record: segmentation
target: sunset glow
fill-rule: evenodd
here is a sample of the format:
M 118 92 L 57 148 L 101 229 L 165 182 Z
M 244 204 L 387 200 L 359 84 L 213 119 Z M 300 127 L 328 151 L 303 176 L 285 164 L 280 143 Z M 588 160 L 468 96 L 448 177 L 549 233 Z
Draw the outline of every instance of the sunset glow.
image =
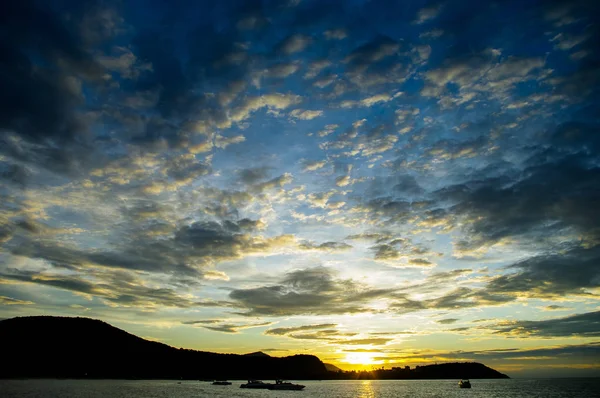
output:
M 476 361 L 515 375 L 600 375 L 600 102 L 599 1 L 539 1 L 227 0 L 174 2 L 106 1 L 9 1 L 0 6 L 5 54 L 0 65 L 0 319 L 26 315 L 67 315 L 101 319 L 136 335 L 178 347 L 225 353 L 263 352 L 274 357 L 308 353 L 343 369 L 413 366 L 437 362 Z

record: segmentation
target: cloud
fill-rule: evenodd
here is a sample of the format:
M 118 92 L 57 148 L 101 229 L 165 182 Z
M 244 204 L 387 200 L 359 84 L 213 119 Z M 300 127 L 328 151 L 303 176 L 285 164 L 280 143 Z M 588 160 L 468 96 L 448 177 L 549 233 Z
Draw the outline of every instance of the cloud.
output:
M 290 36 L 281 42 L 278 46 L 278 51 L 284 54 L 288 55 L 303 51 L 312 42 L 312 38 L 308 36 L 300 34 L 295 34 Z
M 525 338 L 554 337 L 596 337 L 600 336 L 600 311 L 571 315 L 559 318 L 537 321 L 509 321 L 490 326 L 497 334 L 514 337 Z
M 588 36 L 584 35 L 574 36 L 567 35 L 560 33 L 551 39 L 552 42 L 556 42 L 555 47 L 560 50 L 570 50 L 574 47 L 578 46 L 581 43 L 588 39 Z
M 385 345 L 389 342 L 394 340 L 393 339 L 387 338 L 365 338 L 361 339 L 353 339 L 337 340 L 331 344 L 344 345 Z
M 369 67 L 379 63 L 387 58 L 392 56 L 398 52 L 400 48 L 399 43 L 387 37 L 381 36 L 355 49 L 342 60 L 347 66 L 349 74 L 360 74 L 366 72 Z
M 469 238 L 458 245 L 460 249 L 475 249 L 479 247 L 492 245 L 506 238 L 519 236 L 521 239 L 534 236 L 540 237 L 552 230 L 557 232 L 566 228 L 574 228 L 589 239 L 595 239 L 599 232 L 591 221 L 597 217 L 586 209 L 590 209 L 588 202 L 591 198 L 589 188 L 598 183 L 600 175 L 598 168 L 585 166 L 580 160 L 572 157 L 528 167 L 524 172 L 524 177 L 508 185 L 501 185 L 496 177 L 486 180 L 469 188 L 465 186 L 455 186 L 444 188 L 444 193 L 439 192 L 441 198 L 449 198 L 453 196 L 457 201 L 451 212 L 474 221 L 467 229 Z
M 160 235 L 144 234 L 134 235 L 111 250 L 86 250 L 61 244 L 22 241 L 19 245 L 10 248 L 13 255 L 42 259 L 59 268 L 83 271 L 91 265 L 110 269 L 133 270 L 160 274 L 212 279 L 219 278 L 227 278 L 226 274 L 216 272 L 211 268 L 214 261 L 220 259 L 232 259 L 296 245 L 293 236 L 279 236 L 268 238 L 252 234 L 265 225 L 259 220 L 242 219 L 236 222 L 230 221 L 218 222 L 197 222 L 174 229 L 166 238 Z M 16 275 L 6 276 L 68 289 L 93 294 L 97 293 L 93 286 L 83 279 L 77 278 L 73 280 L 59 276 L 45 279 L 27 277 Z
M 31 305 L 35 304 L 34 302 L 30 301 L 17 299 L 9 297 L 4 296 L 0 296 L 0 303 L 3 305 Z
M 245 315 L 285 316 L 306 314 L 319 315 L 326 315 L 365 312 L 369 311 L 367 305 L 370 301 L 390 293 L 389 289 L 373 289 L 359 284 L 351 280 L 336 279 L 333 270 L 325 267 L 312 268 L 289 272 L 280 280 L 279 284 L 247 289 L 235 289 L 230 293 L 229 297 L 248 310 Z
M 311 207 L 318 208 L 325 208 L 329 200 L 337 192 L 334 190 L 324 192 L 319 192 L 311 193 L 306 196 L 306 200 L 310 203 Z
M 284 173 L 284 174 L 267 181 L 258 183 L 251 186 L 251 191 L 256 193 L 260 193 L 277 188 L 281 188 L 286 185 L 291 183 L 293 180 L 293 176 L 289 173 Z
M 423 8 L 418 11 L 416 19 L 414 21 L 415 24 L 422 24 L 435 18 L 439 15 L 442 9 L 442 7 L 438 5 L 439 6 L 435 6 Z
M 327 40 L 342 40 L 348 37 L 347 30 L 339 28 L 337 29 L 325 30 L 323 34 Z
M 353 248 L 352 246 L 343 242 L 326 242 L 319 244 L 313 243 L 315 242 L 303 242 L 299 247 L 305 250 L 329 251 L 345 251 Z
M 292 105 L 299 103 L 301 99 L 298 95 L 290 94 L 273 93 L 246 99 L 243 104 L 233 110 L 230 116 L 231 120 L 235 122 L 240 122 L 248 118 L 252 113 L 265 107 L 270 109 L 283 110 Z
M 399 95 L 397 94 L 392 96 L 385 93 L 380 93 L 382 94 L 377 94 L 363 99 L 359 101 L 351 100 L 346 100 L 341 102 L 340 107 L 343 108 L 351 108 L 359 106 L 366 107 L 370 107 L 376 104 L 380 103 L 384 103 L 389 101 Z
M 437 320 L 436 322 L 440 324 L 452 324 L 458 321 L 458 319 L 456 318 L 449 318 L 445 319 Z
M 401 361 L 406 361 L 418 359 L 422 362 L 430 362 L 438 358 L 443 358 L 447 361 L 455 361 L 459 360 L 463 361 L 490 362 L 521 360 L 524 358 L 531 360 L 557 360 L 562 366 L 566 366 L 574 361 L 580 361 L 584 358 L 593 358 L 597 356 L 600 351 L 600 344 L 596 342 L 588 343 L 568 345 L 553 345 L 542 347 L 523 348 L 521 347 L 512 347 L 500 349 L 478 350 L 467 350 L 445 351 L 437 350 L 432 352 L 401 350 L 395 352 L 388 349 L 384 350 L 387 356 L 374 357 L 374 360 Z
M 433 69 L 429 69 L 425 74 L 426 83 L 421 91 L 421 95 L 429 97 L 438 97 L 440 105 L 446 108 L 461 105 L 470 102 L 479 95 L 487 95 L 502 98 L 502 94 L 514 88 L 516 84 L 537 79 L 543 71 L 545 60 L 540 57 L 522 58 L 512 57 L 499 61 L 484 54 L 479 54 L 466 57 L 446 60 L 443 66 Z M 448 84 L 457 84 L 459 89 L 458 94 L 453 96 L 448 93 Z
M 224 333 L 229 333 L 233 334 L 238 333 L 242 330 L 247 329 L 268 326 L 272 325 L 274 323 L 270 322 L 253 323 L 237 324 L 227 323 L 226 321 L 216 320 L 201 320 L 197 321 L 185 321 L 181 323 L 188 325 L 198 325 L 203 328 L 213 331 Z
M 541 308 L 543 309 L 541 310 L 548 311 L 561 311 L 573 309 L 571 308 L 559 305 L 549 305 Z
M 87 159 L 81 154 L 91 149 L 91 143 L 86 133 L 90 125 L 84 114 L 79 111 L 84 103 L 80 88 L 83 80 L 92 87 L 102 86 L 101 78 L 105 71 L 104 67 L 93 58 L 72 23 L 66 23 L 53 12 L 30 2 L 2 6 L 3 24 L 11 33 L 11 40 L 5 42 L 3 51 L 6 57 L 0 84 L 3 88 L 0 98 L 2 105 L 0 115 L 0 127 L 6 136 L 10 131 L 18 142 L 18 148 L 7 142 L 0 144 L 1 152 L 10 158 L 59 172 L 72 172 L 80 165 L 87 164 Z M 61 68 L 53 67 L 60 60 Z
M 327 161 L 323 160 L 321 161 L 307 161 L 305 162 L 303 167 L 303 171 L 315 171 L 320 169 L 324 167 L 327 163 Z
M 257 167 L 242 169 L 238 172 L 239 178 L 244 184 L 252 185 L 264 180 L 266 180 L 269 176 L 271 168 L 266 166 L 260 166 L 262 167 Z
M 334 328 L 338 325 L 329 323 L 327 324 L 315 324 L 292 327 L 280 328 L 268 329 L 263 333 L 267 335 L 271 335 L 280 336 L 287 335 L 298 332 L 303 332 L 308 330 L 329 329 Z
M 305 79 L 310 79 L 314 78 L 321 73 L 322 70 L 332 65 L 330 60 L 325 59 L 321 59 L 323 60 L 318 60 L 313 62 L 308 65 L 307 70 L 304 76 Z
M 560 297 L 571 294 L 590 295 L 590 290 L 600 286 L 600 266 L 598 260 L 600 253 L 600 246 L 588 249 L 575 248 L 562 253 L 535 256 L 511 265 L 509 269 L 517 272 L 493 278 L 488 284 L 486 288 L 489 293 L 541 298 L 547 297 L 551 298 Z
M 296 109 L 292 111 L 291 110 L 290 115 L 294 118 L 302 120 L 310 120 L 314 119 L 323 115 L 323 111 L 321 110 L 308 110 Z
M 317 87 L 321 89 L 328 87 L 330 85 L 336 81 L 338 77 L 336 74 L 328 74 L 318 79 L 313 82 L 313 86 Z
M 176 308 L 231 306 L 231 303 L 206 300 L 196 300 L 191 295 L 179 293 L 173 286 L 151 287 L 147 286 L 142 280 L 131 273 L 123 272 L 96 273 L 93 277 L 89 276 L 85 279 L 82 277 L 68 276 L 55 273 L 19 270 L 10 268 L 0 274 L 0 278 L 52 287 L 102 299 L 109 306 L 127 307 L 154 308 L 158 306 Z

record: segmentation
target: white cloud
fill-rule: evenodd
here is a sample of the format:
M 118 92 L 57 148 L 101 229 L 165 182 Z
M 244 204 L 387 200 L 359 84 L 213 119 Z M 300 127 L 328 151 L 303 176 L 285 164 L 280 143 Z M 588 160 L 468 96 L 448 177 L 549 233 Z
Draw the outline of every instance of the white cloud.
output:
M 552 42 L 556 42 L 555 47 L 557 49 L 565 51 L 569 50 L 583 42 L 588 39 L 587 35 L 572 36 L 567 34 L 560 33 L 551 39 Z
M 331 65 L 331 62 L 328 60 L 319 60 L 313 62 L 308 66 L 307 71 L 304 76 L 305 79 L 311 79 L 315 77 L 325 68 Z
M 294 62 L 290 63 L 282 63 L 274 65 L 263 71 L 262 74 L 264 77 L 271 78 L 284 78 L 289 76 L 295 73 L 299 68 L 299 64 Z
M 248 118 L 250 114 L 262 108 L 266 108 L 276 110 L 283 110 L 300 102 L 301 98 L 300 96 L 291 94 L 271 93 L 246 99 L 245 103 L 231 111 L 230 119 L 235 122 L 240 122 Z
M 303 171 L 315 171 L 320 169 L 324 167 L 325 166 L 327 162 L 324 160 L 320 161 L 305 162 L 303 169 Z
M 432 51 L 431 46 L 427 45 L 423 45 L 421 46 L 416 46 L 414 49 L 416 52 L 421 62 L 424 62 L 428 60 L 430 56 Z
M 443 35 L 444 31 L 440 29 L 434 29 L 429 31 L 421 33 L 419 36 L 419 38 L 424 39 L 433 39 L 441 37 Z
M 346 30 L 340 28 L 340 29 L 327 30 L 323 33 L 326 39 L 329 40 L 341 40 L 346 38 L 347 34 Z
M 340 126 L 336 124 L 329 124 L 325 126 L 325 128 L 317 133 L 319 137 L 324 137 L 333 133 L 335 129 L 336 129 Z
M 341 177 L 337 177 L 335 181 L 336 186 L 341 187 L 347 186 L 351 184 L 351 177 L 349 176 L 339 176 Z
M 309 36 L 298 34 L 288 37 L 282 44 L 280 48 L 282 52 L 289 55 L 295 53 L 302 51 L 313 41 Z
M 296 109 L 292 111 L 291 110 L 290 115 L 294 118 L 304 120 L 311 120 L 323 115 L 323 111 L 321 110 L 308 110 Z
M 337 78 L 337 75 L 333 74 L 332 74 L 316 80 L 313 84 L 313 86 L 320 88 L 324 88 L 328 86 L 334 82 Z
M 232 144 L 235 144 L 240 143 L 245 141 L 245 137 L 242 135 L 238 135 L 230 137 L 227 137 L 217 134 L 215 138 L 215 147 L 223 149 Z
M 414 22 L 416 24 L 421 24 L 426 22 L 437 17 L 440 13 L 442 8 L 441 6 L 432 6 L 434 7 L 429 7 L 423 8 L 417 12 L 417 17 Z
M 392 96 L 388 94 L 384 93 L 378 94 L 365 98 L 361 100 L 345 100 L 340 103 L 340 107 L 345 108 L 349 108 L 361 106 L 364 107 L 370 107 L 378 103 L 387 102 L 403 94 L 400 92 Z

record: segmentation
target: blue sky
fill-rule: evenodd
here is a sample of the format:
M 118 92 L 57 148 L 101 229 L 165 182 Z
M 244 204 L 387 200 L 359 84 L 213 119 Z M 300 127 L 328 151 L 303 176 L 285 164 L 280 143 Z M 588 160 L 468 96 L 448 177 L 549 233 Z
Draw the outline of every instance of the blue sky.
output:
M 513 374 L 597 374 L 600 327 L 600 206 L 598 6 L 586 1 L 423 2 L 425 1 L 94 1 L 14 2 L 0 6 L 3 58 L 0 62 L 0 297 L 2 317 L 39 314 L 72 315 L 100 318 L 139 335 L 173 345 L 222 352 L 264 351 L 277 355 L 312 353 L 345 369 L 376 365 L 390 366 L 473 359 Z

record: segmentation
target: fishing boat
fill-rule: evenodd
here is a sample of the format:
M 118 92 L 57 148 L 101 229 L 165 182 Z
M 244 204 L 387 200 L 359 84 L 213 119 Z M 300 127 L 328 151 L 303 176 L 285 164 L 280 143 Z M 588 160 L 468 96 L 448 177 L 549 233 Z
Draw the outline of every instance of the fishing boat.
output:
M 467 379 L 461 379 L 458 384 L 460 388 L 471 388 L 471 385 L 469 380 Z
M 240 388 L 259 389 L 267 389 L 274 384 L 270 383 L 264 383 L 263 381 L 257 380 L 248 380 L 248 382 L 240 385 Z
M 301 390 L 305 388 L 305 386 L 304 385 L 294 384 L 290 382 L 280 380 L 276 380 L 276 384 L 272 384 L 267 388 L 270 390 Z

